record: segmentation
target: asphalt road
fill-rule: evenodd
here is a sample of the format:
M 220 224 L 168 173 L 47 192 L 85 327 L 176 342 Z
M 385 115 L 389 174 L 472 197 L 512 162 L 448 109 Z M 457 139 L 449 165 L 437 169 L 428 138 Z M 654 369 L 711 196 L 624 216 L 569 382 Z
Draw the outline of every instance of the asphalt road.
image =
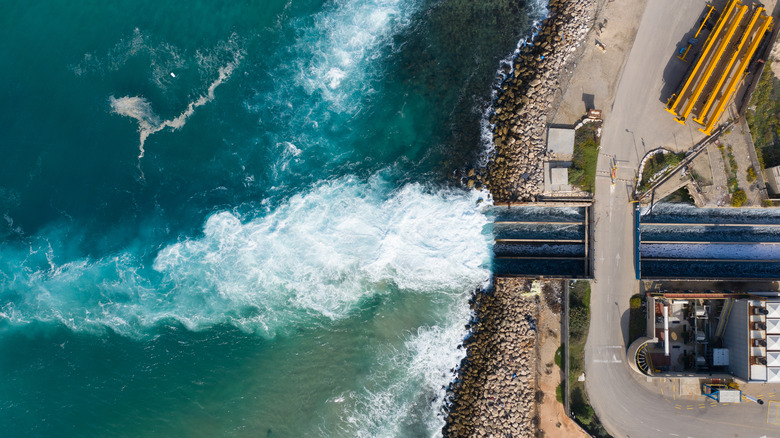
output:
M 594 210 L 594 270 L 595 280 L 592 285 L 590 333 L 586 347 L 586 386 L 590 400 L 605 427 L 614 437 L 780 437 L 780 428 L 767 421 L 768 407 L 749 403 L 737 405 L 711 407 L 708 402 L 703 409 L 683 410 L 677 408 L 660 394 L 649 390 L 640 382 L 641 376 L 630 370 L 625 355 L 627 344 L 629 298 L 639 291 L 634 269 L 633 207 L 629 202 L 630 184 L 619 181 L 614 187 L 608 177 L 597 177 Z M 670 63 L 679 44 L 695 24 L 706 3 L 702 0 L 649 0 L 647 4 L 634 44 L 618 84 L 613 105 L 605 113 L 599 171 L 609 171 L 609 155 L 615 156 L 618 164 L 618 178 L 632 180 L 639 161 L 645 152 L 666 144 L 693 144 L 702 138 L 692 122 L 689 126 L 680 125 L 664 109 L 663 94 L 678 82 L 686 67 L 683 63 Z

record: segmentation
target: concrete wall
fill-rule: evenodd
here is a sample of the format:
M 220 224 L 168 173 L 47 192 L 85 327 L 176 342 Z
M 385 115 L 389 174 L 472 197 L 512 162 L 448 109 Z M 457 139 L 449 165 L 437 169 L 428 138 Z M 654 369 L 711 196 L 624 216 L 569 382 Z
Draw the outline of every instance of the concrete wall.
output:
M 737 377 L 745 381 L 749 380 L 749 366 L 748 311 L 748 300 L 742 299 L 736 300 L 730 314 L 723 338 L 724 346 L 729 349 L 729 370 Z
M 776 166 L 764 170 L 764 176 L 768 190 L 773 194 L 780 194 L 780 185 L 778 180 L 780 180 L 780 166 Z

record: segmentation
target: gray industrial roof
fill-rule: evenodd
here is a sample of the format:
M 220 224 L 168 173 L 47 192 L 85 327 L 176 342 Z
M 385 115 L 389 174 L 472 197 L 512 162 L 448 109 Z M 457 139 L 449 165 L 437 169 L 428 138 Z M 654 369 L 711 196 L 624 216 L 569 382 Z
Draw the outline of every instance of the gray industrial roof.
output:
M 575 130 L 568 128 L 549 128 L 548 131 L 547 148 L 548 152 L 552 152 L 556 154 L 567 155 L 573 154 L 573 148 L 575 136 Z

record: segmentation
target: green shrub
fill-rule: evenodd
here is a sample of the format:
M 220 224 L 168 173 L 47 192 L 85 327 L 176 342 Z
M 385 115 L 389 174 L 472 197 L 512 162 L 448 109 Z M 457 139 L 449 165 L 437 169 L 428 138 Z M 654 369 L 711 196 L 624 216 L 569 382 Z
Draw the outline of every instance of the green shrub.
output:
M 747 112 L 746 118 L 756 149 L 761 168 L 772 167 L 780 164 L 780 80 L 774 77 L 771 68 L 771 62 L 768 61 L 761 77 L 751 98 L 749 107 L 754 110 Z
M 588 426 L 592 421 L 594 416 L 594 412 L 592 408 L 589 404 L 582 387 L 577 384 L 571 391 L 571 408 L 574 413 L 577 420 L 582 424 Z
M 556 400 L 560 403 L 564 404 L 564 398 L 563 393 L 564 395 L 564 390 L 565 382 L 561 382 L 556 388 Z
M 733 193 L 731 201 L 731 206 L 735 207 L 739 207 L 743 205 L 747 200 L 746 194 L 745 194 L 744 190 L 740 189 L 738 189 Z
M 593 194 L 595 186 L 596 166 L 597 166 L 599 146 L 599 139 L 596 134 L 600 124 L 593 123 L 585 125 L 576 131 L 573 154 L 572 165 L 569 171 L 569 183 Z
M 754 168 L 752 166 L 747 169 L 747 173 L 746 178 L 748 182 L 752 182 L 756 180 L 757 176 Z
M 642 300 L 640 294 L 635 294 L 630 299 L 629 324 L 629 345 L 635 340 L 644 335 L 646 331 L 646 313 L 641 310 Z
M 667 168 L 667 172 L 674 168 L 684 159 L 685 155 L 684 153 L 666 153 L 658 153 L 649 158 L 645 163 L 642 174 L 641 184 L 639 188 L 642 191 L 650 188 L 652 184 L 649 179 L 665 168 Z

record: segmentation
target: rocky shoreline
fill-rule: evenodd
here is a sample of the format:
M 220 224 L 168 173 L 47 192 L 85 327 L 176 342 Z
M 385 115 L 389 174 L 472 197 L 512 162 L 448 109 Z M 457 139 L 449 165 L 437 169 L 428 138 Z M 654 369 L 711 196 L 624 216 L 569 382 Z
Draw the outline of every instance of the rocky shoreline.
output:
M 510 437 L 531 437 L 537 435 L 539 421 L 536 407 L 538 358 L 536 326 L 540 296 L 529 294 L 531 282 L 523 279 L 496 278 L 491 292 L 477 292 L 471 303 L 476 317 L 470 327 L 471 335 L 465 343 L 467 355 L 457 372 L 457 378 L 450 388 L 450 402 L 443 434 L 445 438 L 493 436 Z M 513 61 L 512 68 L 504 71 L 508 76 L 501 86 L 490 121 L 495 149 L 485 169 L 470 170 L 463 182 L 469 187 L 488 187 L 495 203 L 520 203 L 536 201 L 542 192 L 544 183 L 543 162 L 546 157 L 546 133 L 548 117 L 564 94 L 560 84 L 568 82 L 575 56 L 592 23 L 596 0 L 549 0 L 549 12 L 532 44 L 525 45 Z
M 525 45 L 513 61 L 512 69 L 504 71 L 508 76 L 501 86 L 490 121 L 495 149 L 486 168 L 476 172 L 470 171 L 464 181 L 467 186 L 487 186 L 495 202 L 502 203 L 533 202 L 542 193 L 544 182 L 543 161 L 546 156 L 546 131 L 549 114 L 562 95 L 559 84 L 566 82 L 561 73 L 566 64 L 577 52 L 592 23 L 595 0 L 550 0 L 548 7 L 549 12 L 533 42 Z
M 473 334 L 466 342 L 467 356 L 458 372 L 458 378 L 450 388 L 454 398 L 443 433 L 444 437 L 478 437 L 482 436 L 525 437 L 534 436 L 538 425 L 535 408 L 537 356 L 536 322 L 539 310 L 539 295 L 530 295 L 530 282 L 522 279 L 496 279 L 491 293 L 478 293 L 471 303 L 477 319 L 470 328 Z

